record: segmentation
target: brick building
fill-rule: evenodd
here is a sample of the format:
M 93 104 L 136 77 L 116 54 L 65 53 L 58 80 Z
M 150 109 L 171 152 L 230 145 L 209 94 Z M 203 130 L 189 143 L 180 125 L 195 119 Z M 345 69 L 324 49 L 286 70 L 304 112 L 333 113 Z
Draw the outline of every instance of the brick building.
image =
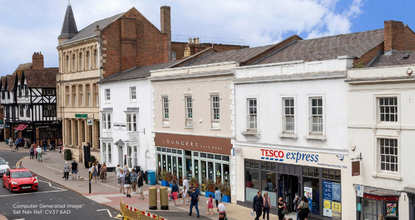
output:
M 83 154 L 81 147 L 90 143 L 92 147 L 91 155 L 99 159 L 99 133 L 100 129 L 99 98 L 99 80 L 132 68 L 151 65 L 170 61 L 171 39 L 170 6 L 162 6 L 160 10 L 161 30 L 159 30 L 138 11 L 134 7 L 127 11 L 95 22 L 78 31 L 71 5 L 68 5 L 64 19 L 57 49 L 59 54 L 59 73 L 57 77 L 58 109 L 58 119 L 62 121 L 63 127 L 63 140 L 64 146 L 71 149 L 75 158 L 82 161 Z M 87 124 L 87 119 L 92 122 Z

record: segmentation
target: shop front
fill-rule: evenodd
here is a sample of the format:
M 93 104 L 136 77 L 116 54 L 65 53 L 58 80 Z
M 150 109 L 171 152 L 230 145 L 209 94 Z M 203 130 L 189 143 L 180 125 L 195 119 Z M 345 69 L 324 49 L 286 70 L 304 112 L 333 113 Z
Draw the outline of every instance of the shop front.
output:
M 278 198 L 282 197 L 286 205 L 289 212 L 295 212 L 293 203 L 296 192 L 300 196 L 306 196 L 309 202 L 310 217 L 341 219 L 342 215 L 341 207 L 344 202 L 342 195 L 342 183 L 347 173 L 347 166 L 344 160 L 344 156 L 333 155 L 323 153 L 303 152 L 295 150 L 282 150 L 259 148 L 243 147 L 242 153 L 241 157 L 236 157 L 238 167 L 241 161 L 243 161 L 244 172 L 243 175 L 244 185 L 238 183 L 238 195 L 243 186 L 244 197 L 238 196 L 238 203 L 248 206 L 252 204 L 252 200 L 258 191 L 268 194 L 271 199 L 271 206 L 276 210 Z M 238 171 L 238 180 L 242 180 L 239 175 L 242 171 Z
M 203 194 L 205 190 L 205 186 L 211 182 L 215 185 L 224 184 L 228 186 L 230 185 L 230 160 L 232 148 L 231 139 L 227 138 L 201 136 L 185 135 L 161 133 L 156 133 L 155 138 L 157 165 L 157 177 L 160 182 L 162 179 L 162 173 L 165 172 L 172 174 L 173 178 L 177 180 L 179 185 L 182 185 L 183 177 L 194 178 L 198 181 L 200 190 Z

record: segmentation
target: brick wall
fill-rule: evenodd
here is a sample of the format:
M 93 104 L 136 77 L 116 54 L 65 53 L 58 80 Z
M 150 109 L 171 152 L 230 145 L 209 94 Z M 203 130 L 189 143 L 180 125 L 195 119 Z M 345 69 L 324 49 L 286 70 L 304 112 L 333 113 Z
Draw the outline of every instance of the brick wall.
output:
M 359 58 L 355 58 L 353 61 L 353 68 L 366 67 L 379 53 L 384 51 L 384 43 L 382 43 L 370 50 L 362 56 Z
M 407 25 L 404 30 L 404 49 L 405 51 L 410 50 L 415 50 L 415 34 Z
M 40 51 L 39 53 L 35 52 L 32 56 L 32 69 L 44 69 L 44 58 Z
M 176 53 L 176 60 L 180 60 L 184 58 L 184 52 L 185 48 L 189 46 L 189 44 L 185 42 L 172 42 L 171 47 L 171 51 L 175 51 Z M 214 44 L 213 47 L 217 52 L 232 50 L 240 49 L 245 48 L 249 48 L 249 46 L 236 45 L 218 44 Z M 196 46 L 195 44 L 191 44 L 191 55 L 193 55 L 207 48 L 212 47 L 212 43 L 201 43 Z
M 404 26 L 403 22 L 390 20 L 392 21 L 385 21 L 384 24 L 384 51 L 390 51 L 394 50 L 399 51 L 403 51 L 404 47 Z

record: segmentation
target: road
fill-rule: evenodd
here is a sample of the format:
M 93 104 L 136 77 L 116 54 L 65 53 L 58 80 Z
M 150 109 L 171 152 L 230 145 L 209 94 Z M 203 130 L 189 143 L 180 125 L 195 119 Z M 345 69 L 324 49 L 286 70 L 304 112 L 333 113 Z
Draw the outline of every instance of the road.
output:
M 71 220 L 75 219 L 79 220 L 88 219 L 113 219 L 119 212 L 106 206 L 100 204 L 88 199 L 83 196 L 64 187 L 48 181 L 48 180 L 38 176 L 39 182 L 39 188 L 38 192 L 14 192 L 10 193 L 6 188 L 0 187 L 0 214 L 4 215 L 9 219 L 24 219 L 28 220 L 35 219 L 49 220 L 50 219 Z M 10 167 L 13 168 L 20 159 L 28 155 L 27 153 L 0 151 L 0 156 L 8 162 Z M 44 205 L 58 205 L 58 207 L 48 207 Z

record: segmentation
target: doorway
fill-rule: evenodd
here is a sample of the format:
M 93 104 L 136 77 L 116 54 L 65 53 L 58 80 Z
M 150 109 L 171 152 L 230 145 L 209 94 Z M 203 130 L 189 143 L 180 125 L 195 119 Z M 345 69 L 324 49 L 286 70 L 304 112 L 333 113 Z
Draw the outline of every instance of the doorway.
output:
M 286 205 L 289 212 L 294 211 L 293 202 L 295 197 L 295 193 L 299 193 L 300 188 L 299 183 L 298 177 L 297 176 L 287 175 L 284 174 L 279 176 L 279 197 L 282 197 Z
M 120 164 L 123 169 L 124 165 L 123 154 L 123 149 L 122 145 L 118 145 L 118 155 L 119 159 L 118 160 L 118 164 Z

